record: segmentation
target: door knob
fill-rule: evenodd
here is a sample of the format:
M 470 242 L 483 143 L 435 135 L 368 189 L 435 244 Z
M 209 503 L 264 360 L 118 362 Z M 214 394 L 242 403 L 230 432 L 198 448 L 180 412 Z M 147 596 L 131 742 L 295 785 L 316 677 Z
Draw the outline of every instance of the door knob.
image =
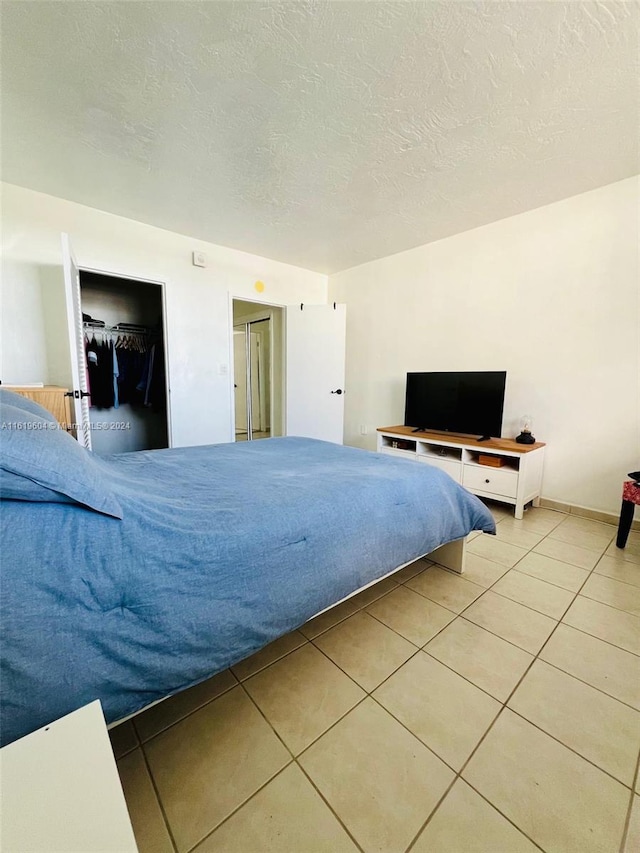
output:
M 338 389 L 329 393 L 334 394 L 340 395 L 344 393 L 345 392 L 341 389 Z

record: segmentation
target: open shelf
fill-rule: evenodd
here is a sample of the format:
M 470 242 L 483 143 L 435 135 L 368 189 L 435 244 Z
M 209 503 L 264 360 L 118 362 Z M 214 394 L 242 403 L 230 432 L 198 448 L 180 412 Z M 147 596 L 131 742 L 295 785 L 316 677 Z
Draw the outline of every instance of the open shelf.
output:
M 463 448 L 459 446 L 450 446 L 421 441 L 420 440 L 418 452 L 426 456 L 433 457 L 443 460 L 450 460 L 460 462 L 463 457 Z
M 515 506 L 515 518 L 522 518 L 525 505 L 532 501 L 537 505 L 540 495 L 545 444 L 537 442 L 531 445 L 523 445 L 509 439 L 491 439 L 481 442 L 474 436 L 466 437 L 422 431 L 416 432 L 409 427 L 398 426 L 378 428 L 378 448 L 379 452 L 405 457 L 443 470 L 453 479 L 470 491 L 482 497 L 500 501 Z M 491 460 L 498 460 L 498 464 L 491 464 Z
M 465 464 L 477 465 L 484 469 L 491 470 L 504 471 L 508 470 L 513 471 L 519 471 L 520 457 L 516 456 L 509 456 L 505 454 L 486 454 L 481 451 L 469 450 L 465 450 Z M 500 459 L 501 465 L 493 465 L 484 463 L 480 461 L 480 456 L 488 456 L 495 459 Z
M 417 451 L 417 441 L 397 436 L 383 436 L 381 438 L 381 447 L 386 452 L 392 452 L 401 455 L 406 455 L 415 456 Z

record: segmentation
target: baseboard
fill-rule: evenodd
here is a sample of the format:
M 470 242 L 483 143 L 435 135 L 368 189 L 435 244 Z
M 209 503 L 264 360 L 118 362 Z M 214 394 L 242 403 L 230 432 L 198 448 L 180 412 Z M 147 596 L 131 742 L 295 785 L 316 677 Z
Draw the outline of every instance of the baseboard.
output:
M 618 526 L 619 516 L 613 513 L 608 513 L 545 498 L 540 498 L 540 505 L 541 507 L 563 512 L 592 520 L 610 524 Z M 631 529 L 635 531 L 640 531 L 640 520 L 633 520 Z

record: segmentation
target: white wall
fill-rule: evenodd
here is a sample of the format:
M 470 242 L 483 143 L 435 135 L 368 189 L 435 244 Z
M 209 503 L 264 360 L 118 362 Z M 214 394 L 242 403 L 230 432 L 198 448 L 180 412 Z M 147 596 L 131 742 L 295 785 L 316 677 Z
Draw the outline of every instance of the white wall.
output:
M 546 498 L 608 512 L 619 512 L 623 475 L 640 467 L 639 346 L 639 182 L 635 177 L 582 195 L 331 276 L 329 280 L 329 299 L 347 303 L 346 443 L 374 449 L 376 427 L 403 423 L 405 372 L 425 370 L 508 370 L 503 436 L 514 437 L 520 416 L 528 412 L 534 417 L 534 436 L 547 443 L 543 493 Z M 360 424 L 367 426 L 367 437 L 360 436 Z
M 64 324 L 60 232 L 70 233 L 76 259 L 81 267 L 166 283 L 168 364 L 171 399 L 173 445 L 182 446 L 231 440 L 232 376 L 220 374 L 225 367 L 230 374 L 230 296 L 277 304 L 326 303 L 327 276 L 231 249 L 207 243 L 16 186 L 2 184 L 2 261 L 0 377 L 4 383 L 48 382 L 68 385 L 68 349 Z M 192 267 L 191 254 L 194 250 L 207 253 L 208 268 Z M 253 287 L 258 279 L 266 285 L 260 295 Z

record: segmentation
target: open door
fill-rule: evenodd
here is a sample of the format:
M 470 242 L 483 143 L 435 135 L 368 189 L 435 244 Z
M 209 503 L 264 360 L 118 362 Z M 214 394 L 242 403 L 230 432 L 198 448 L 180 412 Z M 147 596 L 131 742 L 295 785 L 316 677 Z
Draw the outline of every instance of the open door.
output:
M 320 439 L 342 444 L 344 423 L 346 304 L 334 304 L 328 305 L 305 305 L 288 306 L 286 316 L 286 434 Z
M 72 251 L 69 236 L 62 233 L 62 250 L 68 330 L 71 359 L 72 393 L 72 407 L 78 443 L 91 450 L 91 441 L 86 364 L 84 345 L 79 273 Z

